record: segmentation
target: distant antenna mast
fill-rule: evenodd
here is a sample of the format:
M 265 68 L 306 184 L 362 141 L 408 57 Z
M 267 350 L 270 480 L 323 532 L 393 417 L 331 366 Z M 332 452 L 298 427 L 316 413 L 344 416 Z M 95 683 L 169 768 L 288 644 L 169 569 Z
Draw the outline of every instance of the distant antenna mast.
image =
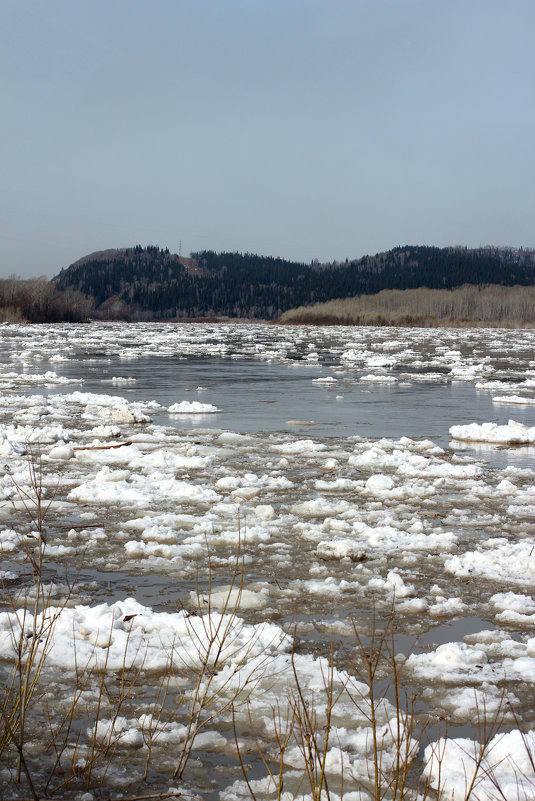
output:
M 182 256 L 182 240 L 180 240 L 179 245 L 179 258 L 183 257 Z

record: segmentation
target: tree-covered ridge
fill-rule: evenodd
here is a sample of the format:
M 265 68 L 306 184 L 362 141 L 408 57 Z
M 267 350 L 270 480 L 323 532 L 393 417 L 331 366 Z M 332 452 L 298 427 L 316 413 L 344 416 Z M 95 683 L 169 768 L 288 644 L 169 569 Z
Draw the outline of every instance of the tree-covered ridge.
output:
M 61 272 L 54 282 L 59 289 L 72 289 L 93 297 L 97 306 L 139 319 L 169 319 L 189 317 L 223 316 L 275 319 L 286 310 L 299 306 L 362 294 L 373 294 L 385 289 L 407 289 L 421 287 L 433 289 L 453 288 L 466 284 L 535 285 L 535 251 L 492 248 L 471 249 L 415 246 L 398 247 L 386 252 L 343 263 L 307 264 L 253 254 L 200 251 L 185 259 L 154 246 L 138 247 L 96 253 L 82 259 Z
M 132 248 L 101 251 L 82 258 L 60 273 L 54 280 L 57 287 L 62 290 L 76 286 L 79 291 L 94 297 L 96 304 L 100 305 L 111 297 L 127 295 L 132 285 L 149 283 L 165 285 L 185 271 L 178 256 L 170 253 L 168 249 L 163 250 L 156 246 L 142 247 L 138 245 Z

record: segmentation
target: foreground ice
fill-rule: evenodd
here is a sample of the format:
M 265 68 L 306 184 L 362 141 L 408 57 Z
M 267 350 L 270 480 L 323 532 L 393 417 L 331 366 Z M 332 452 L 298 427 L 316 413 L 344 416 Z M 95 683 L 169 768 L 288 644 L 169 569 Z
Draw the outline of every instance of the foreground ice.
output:
M 427 772 L 431 779 L 432 786 L 436 788 L 439 783 L 442 789 L 441 798 L 446 798 L 450 801 L 464 801 L 473 782 L 472 796 L 480 801 L 495 801 L 501 799 L 520 801 L 531 801 L 535 796 L 535 732 L 524 733 L 515 730 L 502 734 L 498 734 L 485 745 L 466 739 L 456 739 L 440 740 L 426 749 L 426 757 L 429 761 Z M 476 767 L 480 762 L 481 768 L 475 776 Z
M 204 615 L 183 610 L 176 613 L 154 612 L 130 597 L 112 606 L 105 603 L 91 607 L 79 605 L 72 608 L 48 607 L 45 617 L 39 615 L 35 622 L 32 613 L 8 612 L 0 613 L 0 657 L 13 662 L 19 645 L 19 635 L 27 636 L 35 628 L 44 632 L 42 646 L 46 651 L 47 666 L 55 666 L 65 671 L 75 671 L 78 664 L 87 669 L 106 667 L 110 671 L 120 670 L 126 662 L 131 667 L 142 667 L 144 671 L 160 672 L 168 666 L 170 657 L 188 670 L 198 669 L 205 657 L 213 661 L 217 654 L 220 666 L 229 665 L 235 669 L 250 659 L 290 650 L 291 641 L 280 628 L 267 622 L 254 626 L 248 625 L 240 618 L 215 611 Z M 216 647 L 209 654 L 209 639 L 215 638 Z M 51 623 L 50 637 L 47 620 Z

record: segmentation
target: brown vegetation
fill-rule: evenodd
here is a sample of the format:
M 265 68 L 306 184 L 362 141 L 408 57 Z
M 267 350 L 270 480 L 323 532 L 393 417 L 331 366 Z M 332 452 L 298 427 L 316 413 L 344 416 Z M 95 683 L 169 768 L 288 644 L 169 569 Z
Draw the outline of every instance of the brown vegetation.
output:
M 465 326 L 506 327 L 532 327 L 535 323 L 535 286 L 467 285 L 455 289 L 445 290 L 423 288 L 400 290 L 384 290 L 374 295 L 363 295 L 306 306 L 302 306 L 284 313 L 277 322 L 284 324 L 405 326 L 414 327 L 461 327 Z
M 87 319 L 92 313 L 94 306 L 93 301 L 80 292 L 68 289 L 62 292 L 56 289 L 55 285 L 43 277 L 24 280 L 15 276 L 11 276 L 6 279 L 0 279 L 0 322 L 22 323 L 27 322 L 74 322 Z

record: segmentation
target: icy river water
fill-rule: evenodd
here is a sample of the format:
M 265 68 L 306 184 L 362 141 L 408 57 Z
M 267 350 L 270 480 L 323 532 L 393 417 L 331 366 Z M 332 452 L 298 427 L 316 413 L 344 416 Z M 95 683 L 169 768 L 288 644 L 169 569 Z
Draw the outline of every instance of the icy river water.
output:
M 317 709 L 320 730 L 325 723 L 325 677 L 332 658 L 336 687 L 361 687 L 356 630 L 368 649 L 371 636 L 395 621 L 394 649 L 405 654 L 402 685 L 417 696 L 418 710 L 437 738 L 436 721 L 448 721 L 450 736 L 442 764 L 448 798 L 461 799 L 466 788 L 466 758 L 483 720 L 501 722 L 493 753 L 500 754 L 478 785 L 479 799 L 494 799 L 498 782 L 517 798 L 535 798 L 531 740 L 535 715 L 535 332 L 485 329 L 305 328 L 258 325 L 93 324 L 64 326 L 0 326 L 0 500 L 0 548 L 4 592 L 0 620 L 0 669 L 6 677 L 17 658 L 16 629 L 25 637 L 37 613 L 54 621 L 46 640 L 43 680 L 58 709 L 45 717 L 51 731 L 69 708 L 81 665 L 87 666 L 84 705 L 77 708 L 60 759 L 37 734 L 46 713 L 34 703 L 27 758 L 38 760 L 37 780 L 58 785 L 56 773 L 71 777 L 62 791 L 74 798 L 125 798 L 170 787 L 228 801 L 251 797 L 234 748 L 257 755 L 245 766 L 260 798 L 270 792 L 257 741 L 274 760 L 273 708 L 289 710 L 295 681 Z M 349 692 L 341 694 L 331 722 L 335 736 L 326 751 L 331 790 L 353 801 L 370 799 L 370 716 Z M 212 624 L 223 620 L 226 639 L 209 687 L 213 695 L 181 776 L 176 771 Z M 43 591 L 37 610 L 28 539 L 35 527 L 25 516 L 35 508 L 27 465 L 30 454 L 40 460 L 39 476 L 51 505 L 43 526 Z M 117 672 L 138 669 L 137 685 L 117 707 L 97 689 L 102 670 Z M 298 780 L 306 762 L 296 737 L 285 755 L 289 789 L 311 794 Z M 14 745 L 1 750 L 0 783 L 16 799 Z M 392 692 L 383 701 L 385 767 L 392 758 Z M 419 768 L 435 787 L 437 770 L 421 742 Z M 96 742 L 104 756 L 87 773 Z M 162 675 L 170 689 L 161 702 Z

